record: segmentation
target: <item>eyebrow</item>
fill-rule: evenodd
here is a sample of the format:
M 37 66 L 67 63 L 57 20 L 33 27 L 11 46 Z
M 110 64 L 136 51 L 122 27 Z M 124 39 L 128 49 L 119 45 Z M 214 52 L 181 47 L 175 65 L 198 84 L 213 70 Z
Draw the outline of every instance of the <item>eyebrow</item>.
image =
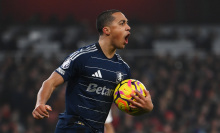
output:
M 125 23 L 126 21 L 128 24 L 128 20 L 120 20 L 119 23 L 121 22 Z

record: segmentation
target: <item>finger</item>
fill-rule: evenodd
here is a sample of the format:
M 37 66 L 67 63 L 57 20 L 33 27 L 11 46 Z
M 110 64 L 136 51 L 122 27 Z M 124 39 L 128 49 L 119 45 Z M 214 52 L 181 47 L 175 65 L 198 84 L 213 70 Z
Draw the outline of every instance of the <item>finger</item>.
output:
M 38 113 L 42 116 L 49 117 L 49 113 L 47 112 L 45 108 L 41 107 L 36 109 Z
M 144 90 L 146 97 L 151 99 L 151 96 L 149 91 L 148 90 Z
M 137 93 L 139 93 L 139 92 L 135 90 L 134 93 L 129 94 L 133 97 L 138 97 Z
M 52 111 L 52 110 L 51 106 L 47 105 L 45 105 L 46 110 Z
M 33 111 L 32 113 L 33 116 L 36 120 L 37 118 L 37 117 Z
M 133 109 L 137 109 L 137 107 L 133 105 L 129 105 L 129 107 Z
M 144 88 L 144 92 L 147 97 L 149 95 L 149 91 L 145 89 Z
M 134 104 L 135 104 L 133 100 L 129 99 L 128 98 L 128 102 L 130 102 L 129 106 L 135 107 Z
M 140 103 L 137 102 L 130 99 L 128 101 L 132 104 L 129 104 L 133 107 L 137 108 L 138 107 L 142 107 Z
M 138 96 L 134 95 L 131 94 L 131 95 L 137 102 L 142 103 L 144 101 L 142 100 L 144 98 L 142 96 L 142 99 L 140 98 L 138 94 Z M 137 91 L 137 93 L 138 93 L 138 92 Z M 140 95 L 141 95 L 141 94 L 140 93 Z
M 139 91 L 135 91 L 135 92 L 140 99 L 144 99 L 145 98 Z
M 36 111 L 34 113 L 36 117 L 36 119 L 43 119 L 45 117 L 43 116 L 39 113 Z

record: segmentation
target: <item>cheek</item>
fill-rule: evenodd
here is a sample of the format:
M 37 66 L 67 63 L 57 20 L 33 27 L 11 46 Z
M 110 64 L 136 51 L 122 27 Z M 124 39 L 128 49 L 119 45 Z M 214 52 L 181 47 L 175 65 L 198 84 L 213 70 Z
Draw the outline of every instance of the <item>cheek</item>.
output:
M 119 41 L 123 39 L 123 32 L 120 31 L 122 30 L 115 30 L 114 34 L 113 35 L 114 40 L 115 40 Z

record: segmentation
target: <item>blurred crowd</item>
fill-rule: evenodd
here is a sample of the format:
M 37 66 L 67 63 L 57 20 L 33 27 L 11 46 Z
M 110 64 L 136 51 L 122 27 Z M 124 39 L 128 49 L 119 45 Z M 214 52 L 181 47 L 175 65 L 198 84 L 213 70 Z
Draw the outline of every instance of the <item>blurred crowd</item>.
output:
M 154 105 L 154 109 L 150 114 L 134 117 L 118 110 L 114 104 L 112 105 L 113 121 L 113 125 L 117 133 L 220 133 L 220 76 L 220 56 L 211 52 L 214 42 L 218 42 L 218 33 L 206 28 L 191 27 L 187 29 L 186 27 L 179 27 L 179 31 L 175 27 L 159 27 L 144 25 L 138 25 L 132 24 L 132 35 L 129 41 L 129 45 L 125 48 L 131 50 L 128 55 L 120 51 L 123 58 L 131 67 L 132 77 L 139 80 L 144 83 L 151 94 Z M 37 93 L 43 82 L 62 62 L 65 56 L 71 53 L 79 47 L 96 41 L 98 36 L 86 23 L 81 24 L 61 26 L 13 25 L 1 27 L 0 32 L 0 133 L 50 133 L 54 132 L 57 120 L 58 114 L 64 111 L 65 84 L 57 88 L 48 102 L 48 104 L 52 106 L 53 110 L 50 114 L 50 118 L 42 120 L 33 120 L 32 113 L 35 105 Z M 191 40 L 194 49 L 203 50 L 203 55 L 198 55 L 188 56 L 188 53 L 173 56 L 169 53 L 162 55 L 153 52 L 155 40 L 164 41 L 184 39 Z M 146 50 L 146 54 L 140 55 L 135 52 L 135 49 L 139 49 Z M 41 52 L 46 50 L 46 54 L 41 54 L 45 52 Z M 49 51 L 50 56 L 46 56 Z M 43 49 L 38 48 L 42 45 Z
M 142 116 L 133 117 L 122 112 L 113 104 L 112 108 L 113 116 L 113 124 L 117 133 L 216 133 L 220 132 L 220 105 L 219 101 L 220 95 L 220 68 L 220 57 L 215 55 L 209 54 L 203 58 L 195 56 L 190 58 L 184 55 L 177 57 L 173 57 L 168 54 L 165 56 L 159 56 L 155 55 L 139 57 L 126 60 L 132 70 L 133 78 L 138 79 L 144 83 L 151 94 L 154 105 L 154 110 L 149 114 Z M 58 114 L 64 111 L 64 104 L 65 84 L 62 86 L 56 89 L 48 103 L 52 106 L 53 110 L 50 114 L 50 118 L 43 120 L 34 120 L 31 113 L 34 108 L 37 93 L 42 83 L 50 74 L 61 63 L 57 57 L 46 59 L 39 55 L 31 55 L 32 52 L 28 51 L 18 58 L 12 54 L 6 54 L 0 64 L 0 82 L 0 133 L 52 133 L 56 124 Z
M 119 123 L 115 124 L 119 132 L 138 133 L 216 133 L 220 132 L 220 106 L 219 101 L 220 91 L 219 87 L 220 75 L 220 57 L 212 54 L 209 54 L 203 58 L 196 56 L 188 58 L 185 54 L 178 57 L 171 57 L 169 54 L 165 56 L 151 56 L 138 58 L 130 62 L 134 78 L 139 79 L 144 83 L 151 93 L 153 102 L 155 106 L 153 112 L 143 117 L 133 117 L 126 115 L 117 115 L 116 120 L 119 116 Z M 122 127 L 121 123 L 125 123 Z
M 21 50 L 26 49 L 30 47 L 34 47 L 39 49 L 40 46 L 58 48 L 64 50 L 70 50 L 78 48 L 86 44 L 96 41 L 98 38 L 98 33 L 96 30 L 95 24 L 85 20 L 80 22 L 76 21 L 73 17 L 69 16 L 64 21 L 60 21 L 55 16 L 51 16 L 48 22 L 42 23 L 39 17 L 36 15 L 25 23 L 20 23 L 14 20 L 9 18 L 3 21 L 0 21 L 0 40 L 1 50 Z M 158 42 L 163 41 L 165 42 L 179 44 L 184 41 L 193 46 L 193 48 L 200 49 L 204 50 L 209 52 L 215 48 L 220 42 L 220 25 L 202 24 L 162 24 L 149 24 L 140 22 L 136 20 L 129 20 L 129 25 L 131 26 L 131 30 L 132 36 L 129 37 L 129 44 L 131 44 L 126 47 L 129 49 L 153 49 Z

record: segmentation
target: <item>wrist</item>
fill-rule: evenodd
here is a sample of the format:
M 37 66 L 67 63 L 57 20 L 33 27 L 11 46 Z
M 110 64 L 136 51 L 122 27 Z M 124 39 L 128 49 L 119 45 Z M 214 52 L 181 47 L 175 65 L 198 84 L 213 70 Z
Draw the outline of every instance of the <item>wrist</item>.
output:
M 35 108 L 41 105 L 46 105 L 43 103 L 37 103 L 35 106 Z

